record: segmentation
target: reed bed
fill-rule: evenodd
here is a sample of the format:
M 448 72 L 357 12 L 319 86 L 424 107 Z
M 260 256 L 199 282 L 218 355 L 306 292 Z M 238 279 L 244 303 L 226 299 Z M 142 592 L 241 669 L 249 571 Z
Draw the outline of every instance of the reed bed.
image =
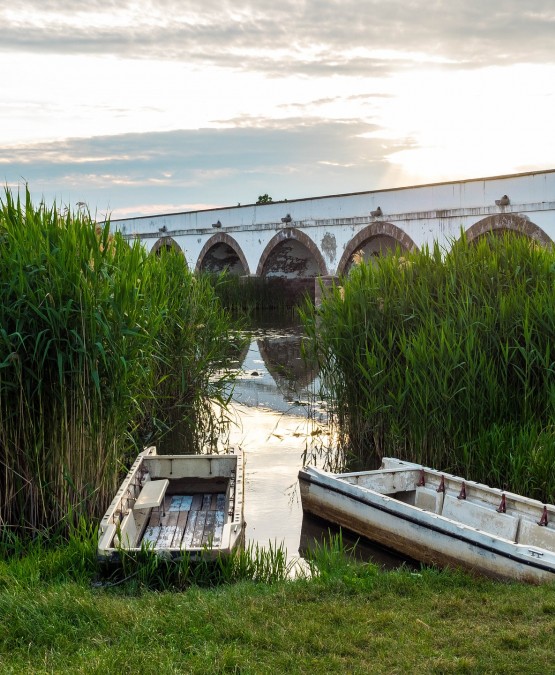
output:
M 229 385 L 233 378 L 228 360 L 237 353 L 245 342 L 245 338 L 239 334 L 206 275 L 196 276 L 189 272 L 184 257 L 172 250 L 163 250 L 157 259 L 149 258 L 148 294 L 154 309 L 147 313 L 156 324 L 150 330 L 156 335 L 160 348 L 153 361 L 152 395 L 146 406 L 147 413 L 143 422 L 144 440 L 157 439 L 158 451 L 178 454 L 207 450 L 216 451 L 218 442 L 228 426 L 227 409 L 232 390 Z
M 251 277 L 238 277 L 225 271 L 219 274 L 203 273 L 201 277 L 207 280 L 213 287 L 216 294 L 223 306 L 235 315 L 251 317 L 271 311 L 273 315 L 292 314 L 295 306 L 302 302 L 303 297 L 281 278 Z
M 55 206 L 33 205 L 27 190 L 24 200 L 6 190 L 0 212 L 0 528 L 3 537 L 8 530 L 33 535 L 42 530 L 64 531 L 82 515 L 99 517 L 117 488 L 121 470 L 140 445 L 140 435 L 150 434 L 155 442 L 162 429 L 169 429 L 177 417 L 189 429 L 184 435 L 190 452 L 199 451 L 204 442 L 212 440 L 220 421 L 211 416 L 207 400 L 224 392 L 226 375 L 220 371 L 231 323 L 208 285 L 195 282 L 178 255 L 148 256 L 138 241 L 130 247 L 119 235 L 111 236 L 108 225 L 96 226 L 89 214 L 66 212 L 63 216 Z
M 463 237 L 446 254 L 437 244 L 429 250 L 408 254 L 400 252 L 356 267 L 342 285 L 326 293 L 321 309 L 304 308 L 303 315 L 334 419 L 340 433 L 340 444 L 350 465 L 374 469 L 383 455 L 399 456 L 552 502 L 555 496 L 555 438 L 553 432 L 555 396 L 555 252 L 523 237 L 507 234 L 468 244 Z

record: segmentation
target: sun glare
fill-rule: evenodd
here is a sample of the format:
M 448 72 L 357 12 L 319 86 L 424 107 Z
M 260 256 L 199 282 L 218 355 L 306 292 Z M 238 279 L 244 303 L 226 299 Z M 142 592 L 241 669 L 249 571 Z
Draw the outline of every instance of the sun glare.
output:
M 380 101 L 379 121 L 382 129 L 371 136 L 398 140 L 402 147 L 388 156 L 389 161 L 400 166 L 406 174 L 424 181 L 514 172 L 533 165 L 551 166 L 555 155 L 555 135 L 548 133 L 555 115 L 555 96 L 552 85 L 555 80 L 555 65 L 521 66 L 501 68 L 488 68 L 479 73 L 463 72 L 430 71 L 401 76 L 391 83 L 394 96 Z

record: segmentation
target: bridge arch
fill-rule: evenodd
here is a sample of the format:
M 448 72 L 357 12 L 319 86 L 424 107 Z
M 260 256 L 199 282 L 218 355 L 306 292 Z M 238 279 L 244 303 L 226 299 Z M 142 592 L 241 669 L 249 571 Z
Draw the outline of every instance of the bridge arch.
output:
M 219 272 L 226 270 L 232 274 L 241 275 L 250 275 L 249 266 L 245 256 L 240 246 L 232 237 L 225 233 L 220 232 L 210 237 L 203 247 L 198 257 L 195 269 L 196 272 L 202 271 Z
M 476 223 L 467 229 L 465 234 L 466 238 L 469 243 L 489 234 L 494 234 L 509 231 L 524 235 L 544 246 L 548 246 L 553 244 L 552 239 L 539 227 L 532 222 L 526 217 L 516 214 L 511 213 L 507 214 L 503 213 L 486 217 Z
M 379 222 L 370 224 L 357 233 L 347 244 L 341 258 L 337 268 L 337 274 L 342 275 L 348 272 L 352 262 L 353 256 L 360 250 L 364 258 L 374 255 L 382 255 L 394 251 L 397 246 L 406 251 L 416 251 L 418 248 L 412 239 L 402 230 L 393 224 L 388 222 Z
M 154 244 L 150 251 L 150 254 L 155 255 L 160 255 L 162 250 L 175 250 L 183 254 L 182 250 L 178 243 L 170 236 L 164 236 L 157 240 Z
M 286 228 L 277 233 L 266 246 L 260 258 L 257 269 L 257 275 L 267 277 L 279 277 L 293 279 L 308 278 L 327 275 L 327 267 L 324 259 L 317 245 L 307 235 L 297 228 Z

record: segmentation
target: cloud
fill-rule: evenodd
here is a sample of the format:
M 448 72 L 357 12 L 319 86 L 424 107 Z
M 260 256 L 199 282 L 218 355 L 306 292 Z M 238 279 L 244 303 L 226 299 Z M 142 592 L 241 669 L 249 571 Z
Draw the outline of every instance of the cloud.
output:
M 268 193 L 276 200 L 372 189 L 382 181 L 388 163 L 383 159 L 396 149 L 410 148 L 410 144 L 362 137 L 376 130 L 375 125 L 349 120 L 329 122 L 316 119 L 288 118 L 265 126 L 252 124 L 242 127 L 118 135 L 0 148 L 0 176 L 11 186 L 27 184 L 36 196 L 70 205 L 78 201 L 85 201 L 92 211 L 126 215 L 158 212 L 161 204 L 226 206 L 254 202 L 259 194 Z
M 486 4 L 477 0 L 414 0 L 410 2 L 403 0 L 328 0 L 236 1 L 206 0 L 201 3 L 182 3 L 175 0 L 128 2 L 89 2 L 72 10 L 65 1 L 29 0 L 23 6 L 7 6 L 0 10 L 0 49 L 69 54 L 111 54 L 120 57 L 176 60 L 193 65 L 210 65 L 260 71 L 270 75 L 292 74 L 319 75 L 335 73 L 376 75 L 426 62 L 474 66 L 520 62 L 554 61 L 553 38 L 555 23 L 555 7 L 552 0 L 491 0 Z

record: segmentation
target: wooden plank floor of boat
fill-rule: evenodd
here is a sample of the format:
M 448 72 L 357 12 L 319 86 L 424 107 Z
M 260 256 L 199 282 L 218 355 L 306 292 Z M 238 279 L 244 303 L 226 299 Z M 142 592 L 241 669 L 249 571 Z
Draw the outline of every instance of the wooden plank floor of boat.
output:
M 159 510 L 153 509 L 142 540 L 157 548 L 179 548 L 184 549 L 208 547 L 217 548 L 221 545 L 222 532 L 225 519 L 225 513 L 226 493 L 213 493 L 183 494 L 166 496 L 164 504 Z

